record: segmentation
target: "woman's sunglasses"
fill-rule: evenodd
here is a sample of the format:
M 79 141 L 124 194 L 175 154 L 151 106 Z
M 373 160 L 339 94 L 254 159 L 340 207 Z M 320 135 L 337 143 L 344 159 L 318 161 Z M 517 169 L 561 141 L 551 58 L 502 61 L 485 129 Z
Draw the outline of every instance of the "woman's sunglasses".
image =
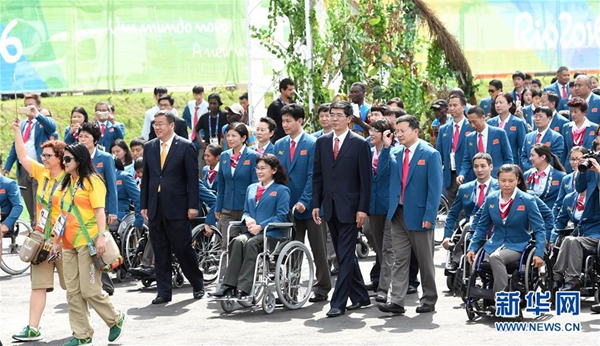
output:
M 63 162 L 65 163 L 69 163 L 74 160 L 74 157 L 68 156 L 64 156 L 63 158 Z

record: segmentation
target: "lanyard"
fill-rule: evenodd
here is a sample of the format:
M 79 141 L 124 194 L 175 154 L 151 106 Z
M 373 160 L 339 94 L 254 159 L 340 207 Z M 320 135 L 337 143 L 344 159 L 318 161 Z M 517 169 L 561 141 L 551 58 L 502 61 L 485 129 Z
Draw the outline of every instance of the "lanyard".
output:
M 210 115 L 208 121 L 208 127 L 209 139 L 213 137 L 212 132 L 213 134 L 211 123 L 212 115 Z M 215 133 L 218 134 L 219 132 L 218 128 L 219 126 L 220 110 L 217 114 L 215 128 Z M 216 135 L 215 137 L 217 137 Z
M 69 189 L 71 192 L 71 202 L 67 211 L 67 213 L 71 213 L 73 207 L 75 203 L 74 202 L 74 196 L 77 190 L 78 189 L 73 189 L 73 187 L 71 185 L 71 181 L 69 181 L 69 186 L 68 184 Z M 60 207 L 61 211 L 64 211 L 64 200 L 67 193 L 67 192 L 66 188 L 62 195 L 60 203 Z

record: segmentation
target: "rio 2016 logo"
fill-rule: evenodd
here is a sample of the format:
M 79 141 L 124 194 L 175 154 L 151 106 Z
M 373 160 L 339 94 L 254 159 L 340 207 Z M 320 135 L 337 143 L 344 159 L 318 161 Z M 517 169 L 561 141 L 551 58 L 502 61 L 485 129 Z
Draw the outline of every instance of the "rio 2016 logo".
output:
M 19 38 L 13 37 L 8 37 L 9 32 L 17 25 L 18 21 L 17 19 L 14 19 L 5 27 L 0 36 L 0 56 L 5 62 L 9 64 L 13 64 L 20 60 L 23 54 L 23 47 L 22 43 Z M 13 47 L 10 52 L 9 47 Z

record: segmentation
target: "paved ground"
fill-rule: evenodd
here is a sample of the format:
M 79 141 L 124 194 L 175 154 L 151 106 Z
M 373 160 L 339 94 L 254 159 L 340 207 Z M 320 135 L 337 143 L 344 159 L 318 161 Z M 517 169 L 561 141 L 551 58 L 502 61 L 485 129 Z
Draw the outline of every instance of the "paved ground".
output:
M 546 315 L 535 319 L 532 314 L 525 313 L 525 322 L 581 322 L 581 332 L 496 332 L 493 320 L 485 320 L 474 323 L 469 322 L 460 299 L 450 296 L 446 290 L 442 264 L 446 252 L 436 248 L 437 280 L 440 297 L 434 314 L 416 314 L 415 309 L 418 303 L 416 294 L 407 301 L 407 315 L 391 317 L 379 312 L 375 305 L 334 319 L 325 318 L 330 305 L 323 303 L 313 304 L 309 303 L 301 310 L 289 311 L 279 306 L 272 315 L 266 315 L 261 311 L 240 310 L 228 315 L 223 315 L 219 305 L 205 298 L 199 301 L 193 300 L 190 286 L 186 284 L 182 289 L 175 290 L 172 302 L 165 306 L 154 306 L 150 304 L 156 293 L 156 287 L 145 288 L 136 280 L 117 285 L 117 290 L 112 299 L 117 308 L 127 311 L 129 317 L 123 336 L 118 343 L 122 345 L 157 345 L 238 344 L 262 345 L 267 344 L 285 345 L 308 344 L 378 344 L 462 345 L 557 344 L 600 345 L 600 315 L 589 314 L 590 299 L 581 304 L 582 313 L 579 317 Z M 29 275 L 10 277 L 2 273 L 0 277 L 0 340 L 6 345 L 11 344 L 10 335 L 22 329 L 28 321 Z M 42 320 L 43 341 L 37 344 L 61 345 L 71 337 L 64 291 L 59 289 L 48 295 L 47 307 Z M 108 329 L 92 310 L 92 323 L 96 330 L 94 341 L 96 345 L 107 345 Z M 366 275 L 371 266 L 372 258 L 361 261 L 362 272 Z M 207 290 L 213 291 L 212 284 Z

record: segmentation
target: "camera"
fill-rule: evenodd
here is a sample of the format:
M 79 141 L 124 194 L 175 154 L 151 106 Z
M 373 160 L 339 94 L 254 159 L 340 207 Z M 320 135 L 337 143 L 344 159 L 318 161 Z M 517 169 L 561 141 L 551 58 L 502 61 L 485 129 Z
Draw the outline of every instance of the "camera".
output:
M 593 158 L 600 162 L 600 151 L 592 151 L 585 154 L 582 157 L 583 161 L 578 165 L 578 168 L 579 172 L 583 173 L 587 171 L 592 165 L 592 163 L 588 159 Z

